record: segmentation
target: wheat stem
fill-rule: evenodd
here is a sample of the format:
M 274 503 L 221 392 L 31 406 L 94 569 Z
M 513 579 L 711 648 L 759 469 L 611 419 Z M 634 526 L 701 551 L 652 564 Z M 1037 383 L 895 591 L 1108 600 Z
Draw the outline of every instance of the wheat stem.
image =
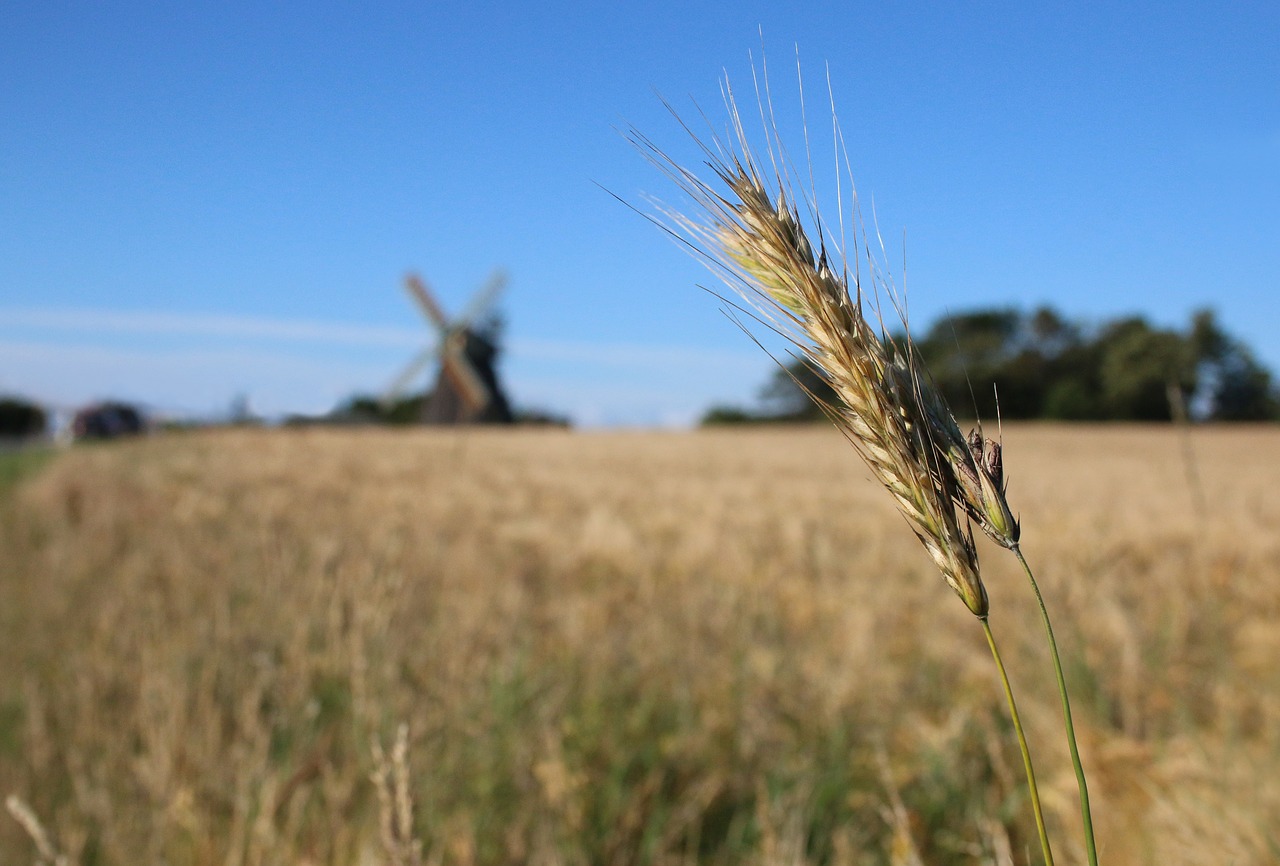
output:
M 1039 794 L 1029 749 L 1008 676 L 987 618 L 983 615 L 980 619 L 989 646 L 1000 676 L 1023 760 L 1031 802 L 1043 855 L 1046 866 L 1054 866 L 1054 861 L 1045 826 Z
M 857 266 L 844 256 L 845 245 L 827 237 L 813 197 L 797 191 L 776 126 L 770 129 L 766 151 L 773 166 L 772 176 L 755 158 L 730 87 L 725 83 L 725 100 L 730 118 L 728 137 L 704 141 L 685 126 L 702 151 L 712 176 L 705 180 L 683 167 L 639 132 L 631 132 L 634 144 L 695 203 L 693 215 L 659 207 L 664 227 L 682 241 L 747 302 L 746 314 L 794 345 L 801 360 L 824 375 L 836 396 L 819 404 L 892 497 L 945 580 L 982 624 L 1004 686 L 1023 758 L 1046 866 L 1053 862 L 1026 739 L 1004 666 L 987 622 L 989 599 L 981 578 L 971 520 L 999 544 L 1015 549 L 1021 531 L 1006 502 L 1001 445 L 975 432 L 966 438 L 918 362 L 909 333 L 899 344 L 867 320 Z M 885 287 L 906 324 L 905 311 L 869 255 L 871 287 Z M 761 103 L 761 116 L 771 125 L 772 106 Z M 805 211 L 813 230 L 805 229 Z
M 1089 866 L 1098 866 L 1096 848 L 1087 783 L 1079 754 L 1068 693 L 1059 653 L 1045 602 L 1034 575 L 1019 546 L 1015 544 L 1011 548 L 1021 564 L 1036 596 L 1051 653 L 1062 706 L 1064 720 L 1071 757 L 1077 781 Z

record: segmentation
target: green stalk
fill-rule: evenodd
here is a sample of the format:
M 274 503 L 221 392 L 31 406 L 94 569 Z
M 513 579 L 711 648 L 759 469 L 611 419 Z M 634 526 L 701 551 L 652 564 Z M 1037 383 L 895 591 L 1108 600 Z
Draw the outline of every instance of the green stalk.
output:
M 1059 653 L 1047 609 L 1034 575 L 1019 546 L 1015 544 L 1011 548 L 1022 565 L 1032 587 L 1038 602 L 1051 653 L 1061 700 L 1070 753 L 1076 776 L 1089 865 L 1098 866 L 1098 862 L 1086 779 L 1080 758 L 1073 724 L 1069 698 Z
M 1007 673 L 986 616 L 981 616 L 980 620 L 1000 676 L 1010 711 L 1023 760 L 1031 801 L 1044 859 L 1046 866 L 1055 866 L 1046 830 L 1030 753 Z

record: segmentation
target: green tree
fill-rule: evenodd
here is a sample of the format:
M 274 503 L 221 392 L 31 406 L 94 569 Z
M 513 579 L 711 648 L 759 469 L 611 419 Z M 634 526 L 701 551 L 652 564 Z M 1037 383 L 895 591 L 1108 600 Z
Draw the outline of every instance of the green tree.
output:
M 29 401 L 15 397 L 0 398 L 0 438 L 19 439 L 40 436 L 45 432 L 47 421 L 46 414 L 41 407 Z
M 1194 392 L 1196 383 L 1196 358 L 1190 341 L 1176 332 L 1152 328 L 1142 317 L 1132 317 L 1117 321 L 1104 328 L 1098 339 L 1101 355 L 1100 381 L 1103 401 L 1109 418 L 1124 420 L 1172 420 L 1172 411 L 1167 390 L 1172 384 L 1188 396 Z
M 838 405 L 838 399 L 832 386 L 822 373 L 803 358 L 796 358 L 776 370 L 759 393 L 764 409 L 760 414 L 762 420 L 812 421 L 824 418 L 820 403 Z
M 1213 420 L 1232 421 L 1256 421 L 1280 417 L 1280 397 L 1276 392 L 1270 372 L 1258 362 L 1249 348 L 1226 333 L 1218 324 L 1212 310 L 1204 309 L 1195 313 L 1189 338 L 1194 352 L 1202 380 L 1205 384 L 1204 393 L 1198 395 L 1207 406 L 1207 417 Z
M 957 412 L 981 418 L 1087 420 L 1170 420 L 1172 413 L 1170 387 L 1181 395 L 1183 404 L 1197 408 L 1197 416 L 1214 420 L 1258 420 L 1280 416 L 1280 400 L 1272 377 L 1246 346 L 1223 331 L 1210 310 L 1197 311 L 1185 332 L 1154 327 L 1144 318 L 1136 316 L 1114 320 L 1092 330 L 1068 321 L 1051 308 L 1042 307 L 1029 314 L 1006 308 L 952 314 L 941 319 L 914 341 L 914 350 L 928 369 L 940 394 Z M 762 411 L 755 413 L 744 410 L 734 420 L 805 420 L 822 416 L 808 393 L 828 402 L 836 400 L 829 383 L 802 359 L 776 371 L 761 392 Z M 896 347 L 907 345 L 904 336 L 891 338 Z

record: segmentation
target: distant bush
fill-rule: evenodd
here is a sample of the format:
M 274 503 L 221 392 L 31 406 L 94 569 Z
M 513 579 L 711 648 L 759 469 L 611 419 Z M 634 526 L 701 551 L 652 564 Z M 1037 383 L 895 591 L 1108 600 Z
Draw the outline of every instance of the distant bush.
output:
M 21 439 L 38 437 L 44 434 L 47 424 L 46 412 L 38 405 L 18 397 L 2 397 L 0 401 L 0 438 L 9 439 Z
M 423 404 L 425 397 L 421 394 L 399 398 L 389 402 L 381 398 L 365 394 L 357 394 L 341 403 L 326 416 L 306 419 L 309 423 L 409 425 L 421 421 Z
M 714 406 L 705 413 L 700 420 L 700 426 L 732 425 L 757 422 L 761 420 L 758 415 L 736 406 L 720 405 L 722 406 Z
M 86 407 L 77 412 L 72 422 L 72 433 L 79 440 L 110 439 L 141 434 L 146 430 L 147 422 L 145 413 L 137 407 L 127 403 L 116 401 L 107 401 Z
M 319 418 L 304 418 L 296 416 L 286 420 L 286 424 L 295 425 L 306 423 L 400 425 L 422 424 L 426 394 L 409 395 L 389 402 L 371 395 L 359 394 L 347 399 L 327 415 Z M 512 413 L 513 422 L 520 425 L 537 426 L 570 427 L 572 422 L 568 415 L 541 407 L 516 408 Z
M 525 407 L 514 410 L 514 422 L 520 425 L 568 428 L 572 426 L 572 422 L 568 415 L 547 409 L 534 407 Z

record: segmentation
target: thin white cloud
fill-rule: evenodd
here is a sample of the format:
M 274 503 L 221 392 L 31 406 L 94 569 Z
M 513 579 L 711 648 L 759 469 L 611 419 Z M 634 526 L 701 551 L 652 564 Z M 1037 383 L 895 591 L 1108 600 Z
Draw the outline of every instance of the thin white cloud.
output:
M 180 314 L 156 312 L 76 309 L 0 308 L 0 327 L 109 334 L 147 334 L 161 336 L 203 336 L 236 339 L 263 339 L 294 342 L 311 342 L 370 347 L 409 347 L 422 345 L 424 331 L 401 327 L 358 325 L 312 321 L 206 314 Z
M 180 314 L 159 312 L 44 308 L 0 308 L 0 328 L 31 343 L 35 332 L 76 333 L 82 337 L 94 335 L 151 335 L 159 337 L 197 336 L 236 340 L 259 340 L 376 349 L 417 349 L 429 338 L 424 329 L 214 314 Z M 729 351 L 691 347 L 601 343 L 517 338 L 507 341 L 506 350 L 511 359 L 598 365 L 639 370 L 666 370 L 681 369 L 752 374 L 762 368 L 759 352 Z

